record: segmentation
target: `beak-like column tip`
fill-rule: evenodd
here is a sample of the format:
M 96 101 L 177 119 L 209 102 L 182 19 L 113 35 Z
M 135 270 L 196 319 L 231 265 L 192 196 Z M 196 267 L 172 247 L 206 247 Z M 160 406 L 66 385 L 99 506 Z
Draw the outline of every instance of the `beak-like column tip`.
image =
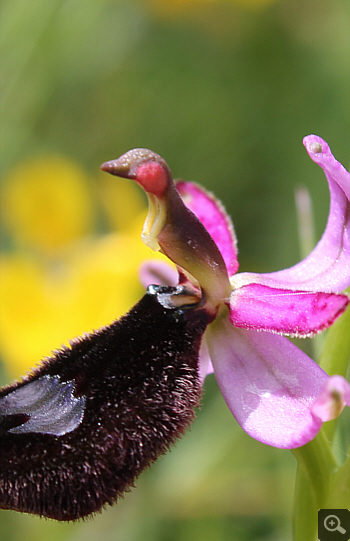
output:
M 130 169 L 125 163 L 121 163 L 120 159 L 116 159 L 118 160 L 114 160 L 108 161 L 106 162 L 101 165 L 101 170 L 105 172 L 109 173 L 113 175 L 125 178 L 130 178 Z
M 112 161 L 108 161 L 108 162 L 103 163 L 100 168 L 101 168 L 102 171 L 106 172 L 110 172 L 112 168 L 112 163 L 113 163 Z
M 148 149 L 142 148 L 138 148 L 130 150 L 118 158 L 107 162 L 103 163 L 101 167 L 102 171 L 124 178 L 131 179 L 135 179 L 140 166 L 148 162 L 155 162 L 166 171 L 169 171 L 167 164 L 159 155 Z

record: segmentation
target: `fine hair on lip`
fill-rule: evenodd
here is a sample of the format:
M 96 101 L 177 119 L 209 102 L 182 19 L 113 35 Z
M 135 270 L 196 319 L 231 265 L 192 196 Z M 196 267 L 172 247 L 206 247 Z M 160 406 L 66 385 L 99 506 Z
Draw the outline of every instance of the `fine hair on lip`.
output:
M 139 474 L 169 448 L 186 430 L 194 418 L 200 400 L 201 386 L 198 375 L 198 357 L 201 338 L 210 319 L 203 308 L 181 306 L 177 308 L 165 307 L 161 300 L 163 295 L 168 296 L 175 289 L 162 286 L 161 291 L 149 292 L 121 319 L 89 335 L 74 340 L 70 346 L 59 350 L 23 381 L 3 388 L 0 392 L 0 441 L 1 461 L 0 484 L 0 507 L 39 515 L 63 521 L 75 520 L 100 510 L 104 505 L 115 503 L 121 495 L 132 487 Z M 51 412 L 50 407 L 58 396 L 57 414 L 60 410 L 60 397 L 65 393 L 72 408 L 72 414 L 65 416 L 62 409 L 62 422 L 57 429 L 57 415 Z M 79 403 L 78 415 L 74 413 L 75 401 Z

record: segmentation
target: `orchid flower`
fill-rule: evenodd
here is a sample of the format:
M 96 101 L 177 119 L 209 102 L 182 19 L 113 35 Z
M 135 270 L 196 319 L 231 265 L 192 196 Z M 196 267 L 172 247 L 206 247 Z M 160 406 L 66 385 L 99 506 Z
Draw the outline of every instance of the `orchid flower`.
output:
M 201 351 L 201 377 L 214 370 L 219 387 L 229 408 L 241 427 L 253 438 L 275 447 L 292 449 L 304 445 L 315 437 L 324 422 L 338 416 L 345 404 L 350 405 L 350 386 L 342 377 L 330 378 L 323 369 L 283 335 L 298 337 L 312 336 L 329 327 L 346 309 L 350 298 L 341 292 L 350 285 L 350 175 L 333 156 L 326 142 L 317 136 L 311 135 L 304 138 L 304 144 L 309 155 L 325 172 L 329 186 L 331 199 L 328 222 L 322 238 L 309 256 L 293 267 L 269 274 L 238 273 L 237 244 L 233 226 L 221 203 L 197 184 L 180 181 L 174 184 L 167 164 L 160 156 L 146 149 L 135 149 L 112 161 L 103 164 L 102 169 L 115 175 L 133 179 L 145 189 L 149 202 L 149 212 L 143 231 L 143 241 L 154 250 L 160 250 L 176 265 L 181 286 L 192 292 L 192 303 L 202 303 L 213 318 L 205 333 Z M 170 284 L 176 281 L 171 269 L 165 269 L 163 264 L 154 262 L 143 266 L 142 280 L 149 283 L 158 274 L 158 284 Z

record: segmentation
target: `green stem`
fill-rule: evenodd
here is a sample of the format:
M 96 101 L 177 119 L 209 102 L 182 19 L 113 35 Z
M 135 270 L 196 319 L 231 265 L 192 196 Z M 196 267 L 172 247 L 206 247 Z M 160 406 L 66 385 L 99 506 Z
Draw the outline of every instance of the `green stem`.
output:
M 322 504 L 326 501 L 328 495 L 331 475 L 337 470 L 338 466 L 333 455 L 328 441 L 323 430 L 311 441 L 302 447 L 292 450 L 298 462 L 298 466 L 295 489 L 294 516 L 294 525 L 295 541 L 309 541 L 316 539 L 317 521 L 317 515 L 318 509 L 322 508 Z
M 350 361 L 350 335 L 349 331 L 350 325 L 350 309 L 348 308 L 344 314 L 328 329 L 324 346 L 320 359 L 320 366 L 331 376 L 337 374 L 346 377 Z M 324 429 L 329 441 L 333 441 L 335 435 L 337 424 L 337 420 L 325 423 Z
M 316 537 L 316 520 L 310 520 L 310 517 L 315 517 L 315 510 L 317 510 L 317 505 L 309 483 L 308 477 L 303 467 L 299 463 L 297 471 L 295 485 L 294 516 L 294 522 L 293 526 L 294 530 L 294 541 L 313 541 Z
M 329 495 L 325 503 L 324 507 L 329 509 L 336 508 L 345 508 L 350 509 L 350 453 L 347 457 L 341 468 L 337 471 L 335 475 L 331 476 L 331 479 Z
M 328 329 L 326 340 L 320 359 L 320 366 L 330 375 L 338 374 L 345 377 L 350 361 L 350 335 L 349 331 L 350 325 L 350 309 L 348 308 L 344 314 Z

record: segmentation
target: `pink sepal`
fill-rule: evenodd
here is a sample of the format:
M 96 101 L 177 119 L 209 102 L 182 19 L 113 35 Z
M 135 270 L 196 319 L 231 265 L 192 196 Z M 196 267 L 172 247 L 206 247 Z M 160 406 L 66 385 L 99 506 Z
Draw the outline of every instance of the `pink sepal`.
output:
M 350 285 L 350 174 L 333 156 L 327 143 L 321 138 L 315 135 L 308 135 L 303 141 L 311 159 L 323 169 L 329 184 L 331 202 L 329 216 L 326 228 L 321 239 L 313 251 L 302 261 L 293 267 L 272 273 L 264 274 L 244 273 L 237 276 L 238 286 L 255 281 L 273 287 L 288 289 L 308 291 L 341 292 Z
M 208 348 L 205 337 L 205 335 L 201 345 L 199 355 L 199 375 L 201 383 L 203 384 L 205 379 L 207 375 L 211 374 L 214 370 L 211 361 Z
M 179 281 L 179 275 L 177 271 L 173 266 L 168 263 L 164 261 L 152 259 L 143 261 L 139 269 L 139 278 L 141 283 L 146 290 L 149 285 L 161 285 L 176 286 Z
M 344 377 L 337 375 L 328 378 L 327 379 L 321 392 L 312 407 L 312 412 L 316 417 L 320 418 L 322 422 L 330 421 L 338 417 L 346 405 L 350 406 L 350 385 Z
M 227 214 L 221 202 L 216 199 L 214 195 L 208 192 L 200 186 L 191 182 L 177 181 L 176 186 L 186 206 L 193 212 L 206 228 L 218 247 L 225 262 L 229 276 L 237 272 L 239 266 L 237 256 L 237 242 L 233 226 L 230 218 Z
M 317 364 L 285 337 L 268 333 L 234 328 L 226 318 L 208 330 L 208 345 L 217 381 L 230 410 L 240 425 L 249 435 L 263 443 L 276 447 L 289 449 L 301 446 L 314 438 L 322 424 L 321 419 L 312 414 L 311 407 L 321 392 L 328 376 Z

